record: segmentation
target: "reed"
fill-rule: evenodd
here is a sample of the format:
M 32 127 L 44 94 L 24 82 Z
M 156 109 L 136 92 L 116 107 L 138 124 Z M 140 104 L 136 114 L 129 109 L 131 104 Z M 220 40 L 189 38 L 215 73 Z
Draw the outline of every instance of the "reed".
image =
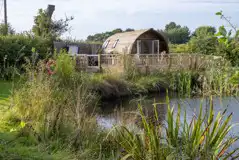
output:
M 220 112 L 215 116 L 212 100 L 211 100 L 209 113 L 203 113 L 203 106 L 200 104 L 200 112 L 198 116 L 194 116 L 190 121 L 187 120 L 186 111 L 184 113 L 184 117 L 181 117 L 181 105 L 177 106 L 178 110 L 175 112 L 174 108 L 170 106 L 168 98 L 166 103 L 168 106 L 167 117 L 165 125 L 152 123 L 152 121 L 148 121 L 143 112 L 143 109 L 141 105 L 138 106 L 142 121 L 143 127 L 141 133 L 137 133 L 124 126 L 117 126 L 109 133 L 114 139 L 120 147 L 122 151 L 120 155 L 121 159 L 142 159 L 146 160 L 185 159 L 203 159 L 207 160 L 228 159 L 236 159 L 239 157 L 238 148 L 229 151 L 229 149 L 238 139 L 238 137 L 229 137 L 228 134 L 233 126 L 230 122 L 232 114 L 227 115 L 226 111 Z M 155 118 L 158 118 L 156 111 L 155 113 Z

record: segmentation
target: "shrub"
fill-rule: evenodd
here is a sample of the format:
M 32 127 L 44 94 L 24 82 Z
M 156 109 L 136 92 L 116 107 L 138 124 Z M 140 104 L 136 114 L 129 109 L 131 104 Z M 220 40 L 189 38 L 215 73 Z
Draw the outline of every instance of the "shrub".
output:
M 64 51 L 61 51 L 58 56 L 57 54 L 56 65 L 56 73 L 61 79 L 64 78 L 69 78 L 75 71 L 76 62 L 74 58 L 72 58 L 69 54 Z
M 5 76 L 3 75 L 8 74 L 7 68 L 9 70 L 10 68 L 15 67 L 20 70 L 22 66 L 25 62 L 25 57 L 27 57 L 31 60 L 32 53 L 32 49 L 35 48 L 35 50 L 38 54 L 38 58 L 41 59 L 46 57 L 49 52 L 51 48 L 51 43 L 47 40 L 39 38 L 33 38 L 28 36 L 20 35 L 11 35 L 9 36 L 0 36 L 0 74 L 1 74 L 3 78 Z
M 169 45 L 170 49 L 170 52 L 173 53 L 191 53 L 192 52 L 189 44 L 187 43 L 185 44 L 171 44 Z
M 193 53 L 203 54 L 210 55 L 216 55 L 217 53 L 217 47 L 218 45 L 217 38 L 212 36 L 205 36 L 203 37 L 192 37 L 189 43 L 189 45 Z

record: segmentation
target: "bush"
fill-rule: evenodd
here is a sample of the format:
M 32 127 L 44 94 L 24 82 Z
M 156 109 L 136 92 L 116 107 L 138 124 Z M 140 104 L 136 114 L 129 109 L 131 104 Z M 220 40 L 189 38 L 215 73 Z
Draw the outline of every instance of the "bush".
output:
M 57 56 L 56 63 L 56 67 L 57 75 L 61 77 L 62 78 L 68 78 L 75 72 L 76 60 L 73 58 L 69 56 L 69 54 L 64 51 L 60 51 L 62 52 Z
M 6 74 L 11 75 L 7 72 L 11 72 L 13 71 L 13 67 L 19 69 L 17 70 L 21 70 L 22 64 L 26 63 L 25 62 L 25 57 L 27 57 L 31 60 L 32 53 L 32 49 L 35 48 L 35 50 L 38 54 L 38 58 L 41 59 L 46 57 L 49 52 L 51 48 L 51 44 L 48 40 L 39 38 L 33 38 L 28 36 L 20 35 L 12 35 L 8 36 L 0 36 L 0 74 L 3 79 L 5 75 Z
M 212 36 L 207 36 L 205 37 L 192 37 L 189 43 L 189 45 L 193 53 L 203 54 L 210 55 L 216 55 L 217 53 L 217 47 L 218 45 L 217 38 Z
M 170 49 L 170 52 L 173 53 L 191 53 L 192 52 L 190 47 L 188 43 L 184 44 L 171 44 L 169 45 Z
M 230 61 L 233 66 L 237 66 L 238 68 L 239 64 L 239 42 L 237 42 L 234 40 L 232 41 L 231 42 L 229 46 L 228 44 L 228 46 L 222 43 L 220 43 L 217 49 L 217 54 L 224 57 L 228 60 Z

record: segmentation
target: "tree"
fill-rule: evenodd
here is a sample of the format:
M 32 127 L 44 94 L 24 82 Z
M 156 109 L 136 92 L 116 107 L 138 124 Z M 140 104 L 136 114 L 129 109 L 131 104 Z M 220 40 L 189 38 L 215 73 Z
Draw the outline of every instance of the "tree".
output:
M 210 55 L 214 55 L 217 54 L 217 49 L 218 45 L 217 38 L 213 35 L 217 32 L 216 31 L 215 27 L 209 26 L 199 26 L 194 32 L 189 42 L 189 45 L 192 52 L 195 53 Z
M 217 38 L 213 35 L 217 32 L 216 31 L 215 27 L 209 26 L 199 26 L 194 32 L 189 42 L 189 45 L 193 53 L 197 53 L 209 55 L 217 54 L 217 46 L 218 48 Z
M 125 32 L 134 31 L 134 29 L 129 28 L 125 30 L 125 31 L 120 28 L 118 28 L 111 31 L 109 31 L 102 33 L 98 33 L 94 35 L 90 35 L 88 36 L 86 41 L 92 41 L 99 42 L 103 42 L 109 37 L 117 33 L 121 33 Z
M 165 30 L 164 31 L 167 37 L 171 43 L 176 44 L 182 44 L 188 42 L 188 41 L 190 37 L 190 32 L 189 28 L 185 26 L 183 27 L 182 28 L 179 24 L 178 26 L 175 22 L 171 22 L 165 26 Z
M 40 9 L 36 17 L 35 15 L 34 21 L 34 25 L 32 29 L 32 33 L 33 32 L 35 36 L 39 36 L 44 38 L 48 38 L 53 40 L 59 38 L 62 34 L 66 32 L 70 29 L 69 24 L 70 21 L 73 20 L 73 17 L 68 18 L 67 16 L 65 19 L 56 20 L 52 20 L 47 11 L 43 10 L 44 9 Z
M 135 30 L 131 28 L 128 28 L 124 31 L 126 32 L 135 31 Z
M 216 31 L 215 27 L 211 26 L 201 26 L 199 27 L 194 31 L 193 36 L 199 37 L 210 36 L 215 36 L 213 35 L 217 32 Z
M 190 48 L 193 53 L 196 53 L 209 55 L 213 55 L 217 54 L 217 47 L 218 45 L 217 38 L 213 36 L 208 36 L 202 37 L 202 36 L 200 37 L 194 36 L 190 39 L 189 44 Z
M 118 29 L 114 29 L 112 32 L 112 34 L 121 33 L 124 31 L 120 28 L 116 28 Z
M 225 16 L 222 11 L 218 12 L 215 14 L 221 17 L 220 18 L 228 23 L 231 29 L 230 30 L 226 30 L 224 26 L 220 26 L 217 33 L 214 35 L 217 36 L 219 45 L 220 46 L 218 50 L 219 54 L 220 55 L 221 55 L 230 61 L 233 66 L 239 66 L 239 30 L 236 26 L 231 23 L 230 19 Z M 234 31 L 234 36 L 233 34 Z
M 176 28 L 181 28 L 181 26 L 180 25 L 176 25 L 176 23 L 175 22 L 171 22 L 165 26 L 165 31 L 169 31 Z
M 10 34 L 11 35 L 15 34 L 15 31 L 9 23 L 8 24 L 7 28 L 8 27 L 7 29 L 4 23 L 0 23 L 0 35 L 5 35 Z M 7 32 L 8 30 L 8 34 Z

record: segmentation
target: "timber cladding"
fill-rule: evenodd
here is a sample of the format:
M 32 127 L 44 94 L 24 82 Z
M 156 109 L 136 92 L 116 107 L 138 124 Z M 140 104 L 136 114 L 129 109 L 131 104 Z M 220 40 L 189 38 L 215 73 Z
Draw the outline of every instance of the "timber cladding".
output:
M 104 52 L 105 54 L 114 53 L 118 53 L 135 54 L 137 51 L 137 41 L 140 40 L 144 41 L 147 40 L 152 40 L 150 41 L 158 40 L 159 42 L 159 52 L 163 52 L 164 50 L 167 54 L 169 51 L 168 43 L 164 35 L 153 29 L 143 29 L 145 30 L 140 30 L 132 31 L 128 32 L 118 33 L 108 38 L 105 42 L 103 46 Z

